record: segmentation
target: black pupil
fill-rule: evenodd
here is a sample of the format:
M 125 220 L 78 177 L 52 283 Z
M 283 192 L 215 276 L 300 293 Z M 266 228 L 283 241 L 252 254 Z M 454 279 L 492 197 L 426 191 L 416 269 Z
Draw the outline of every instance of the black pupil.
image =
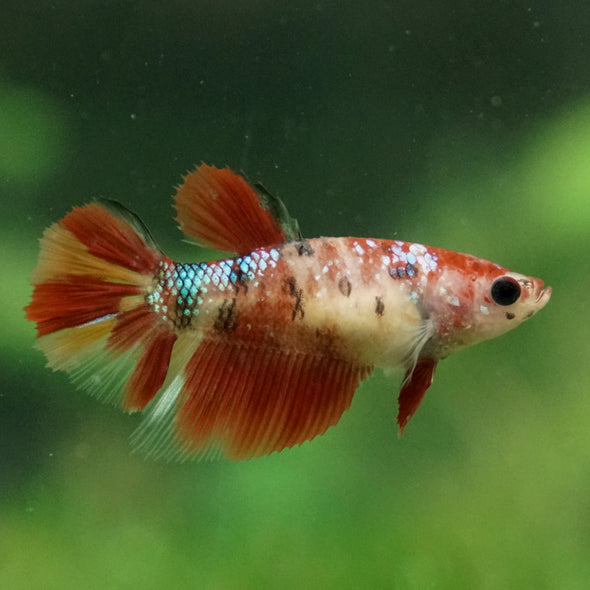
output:
M 517 301 L 520 295 L 521 291 L 519 284 L 514 279 L 508 278 L 498 278 L 493 284 L 491 290 L 491 295 L 494 301 L 498 304 L 504 306 L 510 305 Z

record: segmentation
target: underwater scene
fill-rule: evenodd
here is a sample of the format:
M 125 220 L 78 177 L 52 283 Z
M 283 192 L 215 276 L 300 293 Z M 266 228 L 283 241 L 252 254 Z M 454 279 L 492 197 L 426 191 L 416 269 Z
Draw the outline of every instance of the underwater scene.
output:
M 586 56 L 590 9 L 584 2 L 536 3 L 270 1 L 3 3 L 0 24 L 0 256 L 2 263 L 0 322 L 0 587 L 13 590 L 99 588 L 259 589 L 342 588 L 426 589 L 586 588 L 590 579 L 590 321 L 590 64 Z

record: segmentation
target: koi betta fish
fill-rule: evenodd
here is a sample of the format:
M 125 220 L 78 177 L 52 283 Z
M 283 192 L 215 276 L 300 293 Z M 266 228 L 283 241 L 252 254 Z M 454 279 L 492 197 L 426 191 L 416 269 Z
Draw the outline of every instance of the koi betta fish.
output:
M 461 348 L 505 333 L 544 308 L 552 292 L 539 281 L 470 255 L 396 240 L 349 238 L 304 239 L 278 199 L 229 170 L 202 165 L 188 175 L 174 197 L 180 229 L 196 243 L 235 255 L 215 262 L 178 263 L 161 253 L 140 220 L 120 205 L 110 202 L 89 204 L 75 209 L 44 232 L 38 264 L 31 277 L 35 288 L 25 315 L 37 325 L 38 348 L 44 352 L 52 369 L 68 371 L 75 384 L 103 400 L 119 404 L 127 411 L 145 411 L 145 417 L 133 437 L 135 446 L 155 456 L 175 457 L 224 455 L 237 460 L 269 454 L 314 438 L 336 424 L 350 404 L 356 388 L 376 367 L 405 369 L 399 400 L 398 424 L 401 433 L 431 384 L 438 361 Z

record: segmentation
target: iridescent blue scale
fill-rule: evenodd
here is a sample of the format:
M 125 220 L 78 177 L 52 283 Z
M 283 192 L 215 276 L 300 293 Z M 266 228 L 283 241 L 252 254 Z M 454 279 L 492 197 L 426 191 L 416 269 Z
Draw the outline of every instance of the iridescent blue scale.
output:
M 181 263 L 177 263 L 165 274 L 171 278 L 165 280 L 166 285 L 170 290 L 176 301 L 176 312 L 173 321 L 177 327 L 185 327 L 189 325 L 193 317 L 199 314 L 199 306 L 204 302 L 200 295 L 204 290 L 203 284 L 209 282 L 209 278 L 206 273 L 209 267 L 206 263 L 189 264 Z
M 280 255 L 278 249 L 254 251 L 250 254 L 231 259 L 223 260 L 211 263 L 177 263 L 161 264 L 158 276 L 158 283 L 148 295 L 147 301 L 166 318 L 172 320 L 176 327 L 186 327 L 190 324 L 194 316 L 198 316 L 206 294 L 211 295 L 208 290 L 213 288 L 221 292 L 236 292 L 250 281 L 261 277 L 269 267 L 275 268 Z M 166 292 L 171 295 L 176 305 L 175 312 L 165 309 L 162 298 Z

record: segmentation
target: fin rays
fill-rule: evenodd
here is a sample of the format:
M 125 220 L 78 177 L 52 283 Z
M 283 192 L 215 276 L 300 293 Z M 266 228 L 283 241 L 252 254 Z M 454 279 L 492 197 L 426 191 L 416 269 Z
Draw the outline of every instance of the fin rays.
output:
M 96 202 L 73 210 L 66 217 L 46 230 L 42 239 L 38 265 L 33 273 L 34 290 L 31 303 L 25 308 L 27 318 L 36 322 L 39 339 L 37 346 L 45 353 L 50 367 L 67 371 L 77 386 L 106 401 L 123 402 L 126 410 L 140 409 L 154 396 L 164 380 L 175 337 L 174 333 L 145 302 L 145 296 L 153 281 L 158 263 L 166 258 L 153 247 L 151 239 L 137 229 L 141 226 L 112 213 Z
M 68 372 L 76 385 L 104 401 L 120 404 L 127 411 L 146 410 L 144 420 L 133 440 L 136 447 L 153 455 L 182 458 L 192 455 L 205 459 L 221 454 L 236 460 L 255 457 L 304 443 L 336 424 L 349 405 L 360 382 L 370 374 L 371 368 L 329 356 L 289 349 L 286 342 L 273 346 L 245 339 L 238 343 L 212 332 L 198 322 L 182 328 L 170 321 L 168 311 L 161 313 L 148 296 L 154 287 L 173 289 L 158 281 L 158 269 L 175 265 L 158 250 L 140 220 L 123 208 L 94 203 L 76 208 L 44 232 L 38 264 L 33 274 L 34 291 L 31 303 L 26 308 L 27 318 L 37 323 L 38 347 L 45 353 L 50 367 Z M 187 176 L 176 197 L 179 224 L 185 233 L 210 246 L 242 255 L 260 247 L 278 244 L 299 237 L 295 220 L 291 220 L 280 202 L 233 172 L 203 165 Z M 166 303 L 176 301 L 164 294 Z
M 161 398 L 153 404 L 146 419 L 134 437 L 135 446 L 151 455 L 181 458 L 192 455 L 207 459 L 222 454 L 234 460 L 252 458 L 303 443 L 324 432 L 338 421 L 351 402 L 355 389 L 370 372 L 370 368 L 355 366 L 337 359 L 261 347 L 247 347 L 205 338 L 186 365 L 183 378 L 170 381 Z
M 179 188 L 175 197 L 175 206 L 178 214 L 177 218 L 181 231 L 201 245 L 228 252 L 234 252 L 241 255 L 260 247 L 280 244 L 295 238 L 294 234 L 298 232 L 296 222 L 290 219 L 283 205 L 261 188 L 259 193 L 241 176 L 227 168 L 221 169 L 203 164 L 185 176 L 184 182 Z M 281 217 L 275 218 L 275 212 Z

